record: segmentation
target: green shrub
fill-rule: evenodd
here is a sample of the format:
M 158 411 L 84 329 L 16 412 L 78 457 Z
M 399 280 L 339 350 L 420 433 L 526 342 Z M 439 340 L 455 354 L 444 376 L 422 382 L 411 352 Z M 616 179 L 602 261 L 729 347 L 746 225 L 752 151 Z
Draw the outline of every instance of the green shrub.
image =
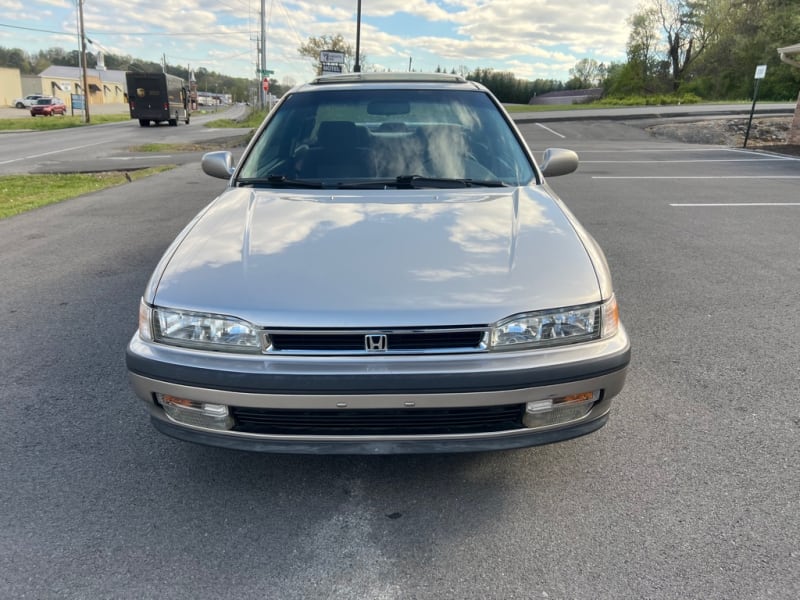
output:
M 594 103 L 601 106 L 659 106 L 689 104 L 694 104 L 702 102 L 702 98 L 692 93 L 687 93 L 683 94 L 657 94 L 645 96 L 637 95 L 633 95 L 621 97 L 606 97 Z

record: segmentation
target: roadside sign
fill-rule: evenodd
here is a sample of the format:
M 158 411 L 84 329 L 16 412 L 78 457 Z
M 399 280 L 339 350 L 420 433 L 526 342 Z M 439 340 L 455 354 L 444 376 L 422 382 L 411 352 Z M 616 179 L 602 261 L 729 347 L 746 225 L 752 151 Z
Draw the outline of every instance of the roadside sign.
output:
M 335 64 L 343 64 L 345 60 L 345 56 L 343 52 L 331 51 L 320 51 L 320 62 L 324 64 L 328 63 Z
M 72 110 L 84 110 L 84 96 L 80 94 L 70 94 L 71 102 L 71 106 Z
M 345 54 L 341 52 L 329 50 L 320 52 L 320 61 L 322 74 L 329 73 L 342 73 L 344 70 Z
M 751 128 L 761 81 L 765 76 L 767 68 L 767 65 L 758 65 L 755 74 L 755 85 L 751 110 L 746 132 L 744 139 L 743 148 L 746 148 Z

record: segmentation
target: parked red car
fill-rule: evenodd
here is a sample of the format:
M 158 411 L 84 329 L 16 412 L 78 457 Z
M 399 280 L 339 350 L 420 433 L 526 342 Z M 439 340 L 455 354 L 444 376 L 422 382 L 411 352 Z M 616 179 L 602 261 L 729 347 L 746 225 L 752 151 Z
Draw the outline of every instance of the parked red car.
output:
M 49 116 L 57 114 L 65 115 L 67 108 L 63 101 L 58 98 L 52 97 L 54 98 L 40 98 L 36 103 L 31 106 L 30 111 L 32 116 L 42 115 L 43 116 Z

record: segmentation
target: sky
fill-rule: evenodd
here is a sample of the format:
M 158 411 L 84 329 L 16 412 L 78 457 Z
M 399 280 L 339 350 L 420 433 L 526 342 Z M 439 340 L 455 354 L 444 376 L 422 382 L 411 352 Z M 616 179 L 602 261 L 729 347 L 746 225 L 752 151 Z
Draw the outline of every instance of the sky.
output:
M 510 72 L 520 79 L 569 79 L 569 70 L 583 57 L 606 63 L 624 61 L 629 28 L 627 21 L 641 0 L 566 0 L 361 0 L 360 49 L 366 57 L 365 70 L 415 71 L 491 69 Z M 235 77 L 255 78 L 259 51 L 261 0 L 83 0 L 85 33 L 91 41 L 88 50 L 161 62 L 164 54 L 168 63 L 206 69 Z M 310 37 L 341 34 L 355 49 L 358 0 L 328 0 L 323 4 L 300 0 L 263 0 L 266 32 L 266 68 L 275 71 L 271 77 L 282 83 L 301 83 L 316 74 L 309 59 L 300 57 L 296 49 Z M 0 46 L 34 52 L 57 46 L 69 51 L 78 49 L 78 0 L 0 0 Z

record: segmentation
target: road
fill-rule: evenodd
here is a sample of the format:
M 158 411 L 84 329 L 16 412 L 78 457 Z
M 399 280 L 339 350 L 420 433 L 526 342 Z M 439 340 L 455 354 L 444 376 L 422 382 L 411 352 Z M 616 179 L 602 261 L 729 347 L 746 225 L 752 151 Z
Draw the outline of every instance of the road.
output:
M 165 124 L 143 128 L 134 120 L 83 127 L 41 132 L 21 131 L 0 132 L 0 175 L 8 174 L 77 171 L 91 171 L 138 168 L 155 164 L 183 164 L 190 161 L 195 162 L 199 153 L 132 153 L 129 148 L 150 143 L 188 143 L 220 137 L 224 138 L 244 135 L 250 129 L 209 129 L 203 125 L 209 121 L 224 118 L 236 119 L 245 115 L 247 106 L 235 105 L 222 112 L 209 114 L 193 113 L 189 126 L 181 122 L 175 128 Z
M 216 137 L 227 138 L 245 135 L 249 130 L 221 129 L 212 131 L 202 125 L 208 121 L 221 118 L 235 119 L 244 115 L 247 107 L 235 104 L 224 111 L 213 114 L 193 113 L 190 125 L 180 123 L 178 127 L 165 126 L 141 128 L 135 120 L 48 132 L 0 132 L 0 174 L 90 171 L 132 169 L 161 164 L 184 164 L 197 161 L 202 153 L 178 152 L 174 153 L 130 152 L 132 147 L 150 143 L 189 143 Z M 633 107 L 606 109 L 585 109 L 578 111 L 548 111 L 536 113 L 514 113 L 516 123 L 543 123 L 564 121 L 631 120 L 674 118 L 695 118 L 707 115 L 725 115 L 748 116 L 750 105 L 691 105 L 672 107 Z M 764 103 L 757 106 L 756 115 L 791 114 L 795 107 L 790 103 Z M 28 114 L 14 108 L 0 110 L 11 115 Z
M 537 154 L 550 145 L 576 148 L 583 160 L 579 171 L 549 182 L 606 249 L 635 353 L 629 377 L 608 425 L 593 435 L 555 445 L 510 452 L 455 456 L 339 457 L 256 455 L 190 445 L 157 435 L 127 383 L 123 349 L 135 328 L 138 299 L 153 265 L 177 232 L 225 183 L 203 175 L 197 164 L 0 221 L 0 328 L 2 332 L 0 404 L 0 596 L 9 598 L 310 599 L 790 599 L 800 597 L 800 414 L 797 401 L 800 275 L 798 236 L 800 161 L 762 153 L 674 143 L 650 137 L 638 128 L 612 121 L 521 123 L 521 130 Z

